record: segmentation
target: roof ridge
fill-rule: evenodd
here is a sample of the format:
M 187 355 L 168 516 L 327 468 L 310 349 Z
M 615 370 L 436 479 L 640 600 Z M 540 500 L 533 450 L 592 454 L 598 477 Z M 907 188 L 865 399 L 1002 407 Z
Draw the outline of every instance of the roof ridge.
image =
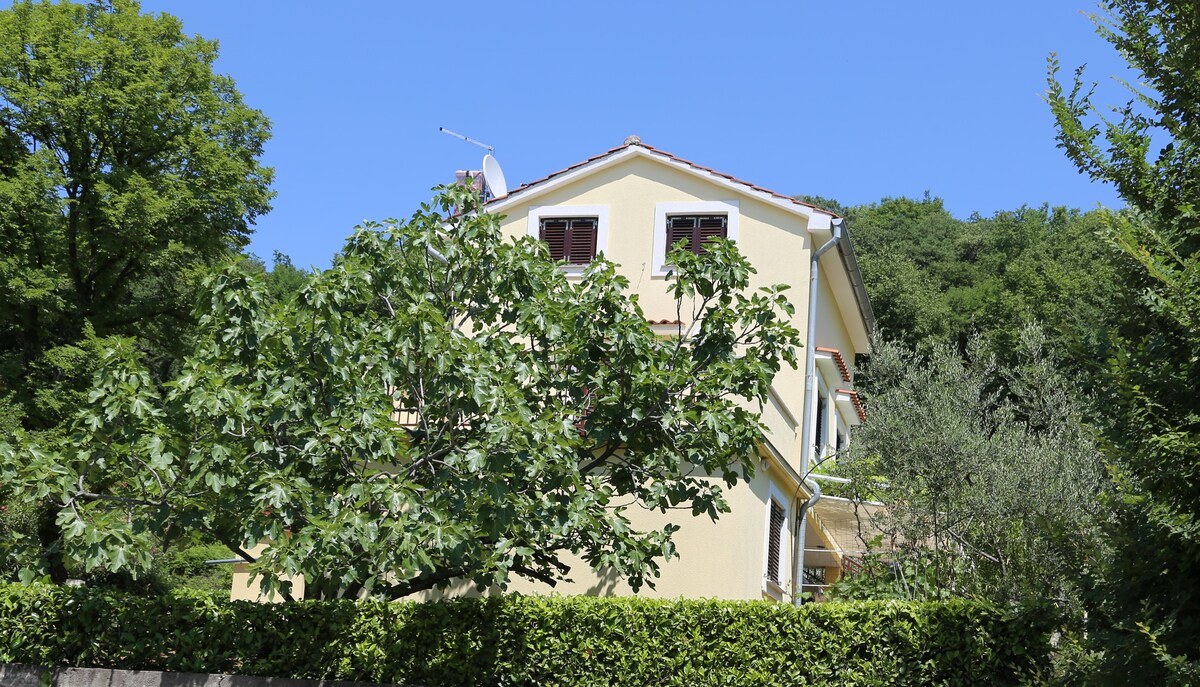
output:
M 696 163 L 645 143 L 631 136 L 626 143 L 530 182 L 521 185 L 509 191 L 504 199 L 494 199 L 490 201 L 505 200 L 569 172 L 620 152 L 631 147 L 639 147 L 675 162 L 747 187 L 749 189 L 761 193 L 838 218 L 842 216 L 834 212 L 749 182 Z

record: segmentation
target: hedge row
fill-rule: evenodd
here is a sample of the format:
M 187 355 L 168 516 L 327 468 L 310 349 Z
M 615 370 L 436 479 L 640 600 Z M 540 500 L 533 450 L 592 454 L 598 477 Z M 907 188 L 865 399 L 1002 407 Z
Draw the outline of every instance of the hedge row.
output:
M 686 601 L 515 596 L 428 603 L 310 601 L 282 604 L 231 602 L 208 593 L 146 598 L 99 590 L 0 585 L 0 663 L 181 671 L 390 682 L 436 686 L 483 685 L 643 686 L 648 685 L 1004 685 L 1034 681 L 1047 652 L 1046 634 L 1036 623 L 1003 614 L 989 606 L 965 602 L 929 603 L 885 602 L 835 603 L 795 607 L 754 602 Z

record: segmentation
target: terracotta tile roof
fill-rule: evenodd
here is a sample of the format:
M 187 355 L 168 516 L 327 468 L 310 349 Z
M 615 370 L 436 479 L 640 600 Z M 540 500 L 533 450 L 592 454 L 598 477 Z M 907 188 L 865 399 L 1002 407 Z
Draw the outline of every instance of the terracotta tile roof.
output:
M 865 407 L 857 392 L 844 389 L 837 389 L 836 394 L 845 394 L 849 396 L 853 404 L 861 422 L 866 422 L 866 416 Z
M 680 325 L 684 323 L 680 320 L 676 319 L 675 320 L 661 319 L 662 320 L 647 319 L 648 324 L 653 326 L 670 325 Z
M 552 173 L 542 178 L 529 182 L 509 191 L 508 195 L 503 199 L 492 199 L 489 203 L 504 200 L 557 177 L 594 162 L 617 153 L 632 146 L 637 146 L 673 161 L 744 186 L 751 190 L 766 194 L 776 198 L 796 205 L 813 209 L 836 218 L 841 216 L 832 212 L 798 200 L 790 196 L 773 191 L 687 160 L 640 142 L 631 142 L 614 148 L 578 163 Z
M 852 381 L 848 366 L 845 361 L 839 350 L 832 348 L 818 346 L 814 350 L 817 352 L 830 354 L 837 366 L 844 381 L 848 383 Z

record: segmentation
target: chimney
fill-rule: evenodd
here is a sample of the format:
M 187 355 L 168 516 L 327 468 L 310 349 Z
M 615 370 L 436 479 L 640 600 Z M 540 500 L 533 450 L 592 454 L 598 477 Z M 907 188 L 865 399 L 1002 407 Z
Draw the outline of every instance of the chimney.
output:
M 480 171 L 457 170 L 455 173 L 455 184 L 460 185 L 469 186 L 481 194 L 483 191 L 483 173 Z

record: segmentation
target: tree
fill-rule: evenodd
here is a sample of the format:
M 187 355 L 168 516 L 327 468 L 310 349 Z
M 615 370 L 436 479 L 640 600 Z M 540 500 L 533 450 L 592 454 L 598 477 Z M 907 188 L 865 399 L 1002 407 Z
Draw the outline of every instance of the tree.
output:
M 1049 599 L 1065 611 L 1079 611 L 1080 588 L 1069 572 L 1094 563 L 1102 552 L 1096 530 L 1097 496 L 1103 475 L 1093 433 L 1083 422 L 1083 407 L 1058 369 L 1060 365 L 1039 329 L 1027 326 L 1018 338 L 1017 365 L 1000 365 L 975 342 L 967 359 L 945 344 L 920 353 L 895 342 L 877 340 L 860 376 L 872 420 L 859 429 L 847 455 L 839 457 L 834 471 L 854 479 L 849 496 L 881 502 L 884 507 L 872 524 L 886 535 L 883 551 L 891 564 L 908 568 L 895 582 L 911 598 L 962 596 L 988 599 L 1004 604 Z M 890 581 L 881 588 L 852 579 L 842 586 L 844 591 L 897 594 Z
M 287 300 L 294 298 L 308 282 L 310 274 L 294 265 L 289 255 L 274 251 L 272 268 L 268 271 L 262 259 L 253 254 L 246 255 L 241 264 L 245 269 L 253 273 L 264 275 L 266 290 L 268 297 L 274 301 Z
M 24 1 L 0 12 L 0 404 L 19 421 L 18 431 L 36 432 L 46 445 L 65 440 L 64 418 L 75 415 L 103 351 L 128 335 L 161 381 L 187 349 L 195 289 L 205 268 L 245 245 L 254 218 L 269 209 L 271 170 L 257 163 L 270 127 L 261 113 L 245 106 L 231 79 L 213 73 L 217 43 L 185 35 L 177 18 L 141 15 L 134 0 L 98 1 L 87 5 Z M 68 575 L 54 533 L 55 510 L 43 506 L 38 526 L 44 537 L 38 552 L 58 582 Z
M 914 345 L 921 343 L 941 343 L 951 339 L 950 324 L 952 316 L 942 284 L 901 250 L 890 245 L 862 254 L 859 260 L 870 302 L 877 315 L 877 326 L 881 332 Z
M 886 337 L 910 345 L 953 343 L 963 353 L 972 336 L 981 335 L 990 351 L 1007 364 L 1025 325 L 1036 325 L 1050 337 L 1052 347 L 1063 351 L 1062 362 L 1075 372 L 1090 371 L 1107 344 L 1104 333 L 1119 311 L 1112 286 L 1116 269 L 1108 245 L 1097 235 L 1102 227 L 1102 213 L 1044 207 L 1027 207 L 959 220 L 947 213 L 941 200 L 927 196 L 923 199 L 887 198 L 878 203 L 852 207 L 845 211 L 860 259 L 866 287 L 877 312 L 880 330 Z
M 471 189 L 450 186 L 405 223 L 370 224 L 356 232 L 329 270 L 316 274 L 294 299 L 271 303 L 260 277 L 235 266 L 208 280 L 197 351 L 161 393 L 133 357 L 114 350 L 70 452 L 11 446 L 0 449 L 0 477 L 23 498 L 49 498 L 61 505 L 60 525 L 68 551 L 94 568 L 137 569 L 146 559 L 145 534 L 201 530 L 232 548 L 263 573 L 304 574 L 314 595 L 369 593 L 393 598 L 462 579 L 503 587 L 513 575 L 553 582 L 569 575 L 561 554 L 575 552 L 593 567 L 614 569 L 636 588 L 656 576 L 659 560 L 672 556 L 673 523 L 651 531 L 636 531 L 625 514 L 634 507 L 715 517 L 726 508 L 722 488 L 750 471 L 762 428 L 754 408 L 782 363 L 795 364 L 796 333 L 781 286 L 747 293 L 750 266 L 730 243 L 714 244 L 704 256 L 674 251 L 675 276 L 668 285 L 690 327 L 667 339 L 656 336 L 613 264 L 598 258 L 574 281 L 550 261 L 544 245 L 528 237 L 504 242 L 497 217 L 482 212 Z M 256 543 L 270 543 L 257 559 L 247 552 Z
M 190 319 L 192 283 L 198 268 L 213 263 L 246 243 L 254 217 L 268 210 L 270 171 L 257 163 L 270 128 L 262 113 L 245 106 L 231 79 L 213 73 L 217 43 L 184 35 L 178 20 L 167 15 L 143 16 L 133 0 L 79 4 L 24 1 L 0 13 L 0 343 L 0 377 L 22 405 L 29 430 L 56 427 L 56 418 L 43 416 L 31 396 L 56 380 L 33 375 L 54 348 L 82 340 L 89 323 L 98 337 L 134 333 L 149 345 L 177 353 L 178 329 Z
M 1096 180 L 1113 184 L 1131 210 L 1112 216 L 1112 239 L 1125 255 L 1128 292 L 1136 295 L 1120 326 L 1121 345 L 1110 360 L 1108 407 L 1114 429 L 1108 447 L 1113 483 L 1109 500 L 1116 516 L 1109 533 L 1116 555 L 1099 577 L 1093 617 L 1107 676 L 1114 683 L 1190 684 L 1200 679 L 1200 395 L 1200 319 L 1200 218 L 1194 205 L 1200 194 L 1200 78 L 1200 7 L 1192 0 L 1108 0 L 1102 3 L 1108 17 L 1097 21 L 1098 32 L 1126 58 L 1140 80 L 1128 102 L 1113 109 L 1116 117 L 1104 117 L 1093 103 L 1096 84 L 1086 84 L 1081 67 L 1067 87 L 1059 82 L 1057 58 L 1050 57 L 1048 100 L 1057 124 L 1059 144 L 1081 171 Z

